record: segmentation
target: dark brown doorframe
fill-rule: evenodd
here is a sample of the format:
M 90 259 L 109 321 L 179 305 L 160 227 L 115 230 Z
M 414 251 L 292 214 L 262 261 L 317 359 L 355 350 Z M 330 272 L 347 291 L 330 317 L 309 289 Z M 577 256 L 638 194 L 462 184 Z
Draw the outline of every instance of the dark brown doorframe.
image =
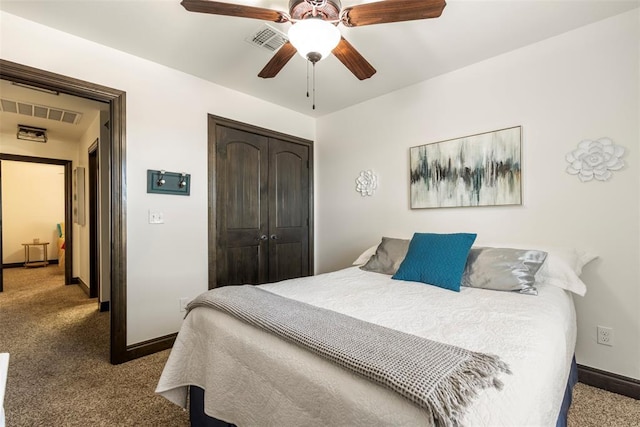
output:
M 99 181 L 98 158 L 98 146 L 99 140 L 96 140 L 88 150 L 88 181 L 89 217 L 89 298 L 95 298 L 99 296 L 100 284 L 100 247 L 99 218 L 98 214 L 99 210 Z
M 64 175 L 65 221 L 65 257 L 67 261 L 65 264 L 65 285 L 71 284 L 72 280 L 73 240 L 72 213 L 72 199 L 71 201 L 72 183 L 71 175 L 72 167 L 72 160 L 66 160 L 37 157 L 16 155 L 0 153 L 0 164 L 2 160 L 11 161 L 57 165 L 64 166 Z M 0 236 L 2 236 L 2 199 L 0 194 Z M 3 256 L 1 246 L 0 248 L 0 278 L 2 278 L 2 262 Z M 3 291 L 3 282 L 0 282 L 0 291 Z
M 126 94 L 122 91 L 0 59 L 0 78 L 60 92 L 109 104 L 110 110 L 110 140 L 102 142 L 109 144 L 109 182 L 103 184 L 105 191 L 109 192 L 111 202 L 110 207 L 111 263 L 110 330 L 110 363 L 118 364 L 157 351 L 156 346 L 147 344 L 128 347 L 126 339 L 126 183 L 126 165 L 125 161 L 126 133 L 125 127 L 126 119 Z M 168 344 L 164 340 L 162 344 L 166 349 L 173 341 Z
M 109 165 L 109 180 L 102 184 L 102 190 L 108 194 L 110 202 L 109 208 L 110 216 L 108 223 L 110 230 L 110 356 L 111 363 L 118 364 L 172 347 L 176 334 L 172 334 L 137 344 L 127 345 L 126 320 L 127 304 L 126 219 L 126 95 L 123 91 L 57 74 L 0 59 L 0 78 L 105 103 L 109 104 L 109 138 L 101 140 L 108 154 L 105 164 Z
M 0 292 L 3 292 L 3 266 L 2 268 L 3 259 L 2 240 L 3 242 L 2 225 L 2 188 L 1 184 L 0 185 Z M 0 160 L 0 183 L 2 180 L 2 163 Z

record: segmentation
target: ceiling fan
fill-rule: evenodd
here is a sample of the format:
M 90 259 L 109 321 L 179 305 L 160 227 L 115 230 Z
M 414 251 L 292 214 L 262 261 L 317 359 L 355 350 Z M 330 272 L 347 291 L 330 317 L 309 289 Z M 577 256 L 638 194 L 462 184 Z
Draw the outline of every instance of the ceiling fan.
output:
M 293 24 L 288 33 L 289 40 L 280 48 L 258 75 L 263 78 L 274 78 L 297 52 L 313 64 L 333 53 L 360 81 L 366 79 L 377 73 L 374 67 L 342 36 L 337 28 L 338 23 L 351 27 L 434 18 L 439 17 L 446 5 L 445 0 L 386 0 L 352 6 L 342 9 L 340 0 L 289 0 L 289 13 L 258 7 L 207 0 L 182 0 L 181 4 L 187 11 L 265 20 L 278 23 L 290 22 Z

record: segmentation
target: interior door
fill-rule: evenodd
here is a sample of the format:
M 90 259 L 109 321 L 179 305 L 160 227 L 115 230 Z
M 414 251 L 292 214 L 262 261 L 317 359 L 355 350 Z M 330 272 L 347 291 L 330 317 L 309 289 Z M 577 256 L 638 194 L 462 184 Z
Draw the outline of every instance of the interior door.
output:
M 99 179 L 98 156 L 98 146 L 97 141 L 89 148 L 88 159 L 88 174 L 89 186 L 88 190 L 89 202 L 89 275 L 89 298 L 96 298 L 99 296 L 100 284 L 100 258 L 99 207 Z
M 2 245 L 3 247 L 2 241 L 3 243 L 2 234 L 2 184 L 1 186 L 2 180 L 2 173 L 1 171 L 2 161 L 0 161 L 0 292 L 3 292 L 3 252 Z
M 268 279 L 268 250 L 269 246 L 268 233 L 268 138 L 248 132 L 222 126 L 216 126 L 216 145 L 217 239 L 217 286 L 240 284 L 254 284 L 265 283 Z
M 309 275 L 309 200 L 310 196 L 309 179 L 309 146 L 287 142 L 282 140 L 271 138 L 269 144 L 269 282 L 277 281 Z

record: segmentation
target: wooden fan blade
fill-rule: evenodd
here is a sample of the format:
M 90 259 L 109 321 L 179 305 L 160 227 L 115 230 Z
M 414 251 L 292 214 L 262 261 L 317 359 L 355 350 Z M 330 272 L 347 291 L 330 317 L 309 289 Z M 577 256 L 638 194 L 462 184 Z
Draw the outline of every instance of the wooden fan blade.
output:
M 370 63 L 343 37 L 337 46 L 332 52 L 359 80 L 364 80 L 374 75 L 376 71 Z
M 182 0 L 181 5 L 187 10 L 191 12 L 196 12 L 247 18 L 257 19 L 281 23 L 286 22 L 290 19 L 285 13 L 278 11 L 257 7 L 205 0 Z
M 260 72 L 257 76 L 264 78 L 272 78 L 276 76 L 280 71 L 297 52 L 296 48 L 289 42 L 286 42 L 276 53 L 266 65 Z
M 351 27 L 386 23 L 435 18 L 440 16 L 446 4 L 445 0 L 386 0 L 358 5 L 344 9 L 341 16 L 341 19 L 344 25 Z

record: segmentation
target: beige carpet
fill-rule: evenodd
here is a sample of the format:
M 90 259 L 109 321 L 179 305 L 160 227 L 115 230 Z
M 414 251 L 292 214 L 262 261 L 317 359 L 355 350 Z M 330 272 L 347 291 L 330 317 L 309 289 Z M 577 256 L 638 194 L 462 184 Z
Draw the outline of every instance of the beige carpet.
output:
M 108 363 L 109 313 L 98 313 L 96 299 L 89 299 L 78 286 L 63 286 L 63 271 L 53 265 L 46 268 L 23 269 L 15 268 L 4 270 L 4 293 L 0 293 L 0 352 L 11 352 L 5 407 L 8 427 L 21 426 L 183 426 L 189 425 L 187 413 L 154 393 L 155 386 L 168 355 L 166 351 L 115 366 Z M 569 427 L 609 426 L 613 427 L 640 426 L 640 401 L 610 393 L 578 383 L 574 391 L 574 400 L 569 419 Z
M 54 265 L 44 268 L 13 268 L 4 270 L 4 293 L 0 294 L 0 351 L 10 353 L 9 371 L 5 405 L 7 427 L 24 426 L 188 426 L 188 414 L 165 399 L 154 394 L 156 384 L 168 355 L 166 351 L 120 365 L 110 365 L 109 360 L 109 312 L 99 313 L 97 299 L 89 299 L 77 285 L 65 286 L 63 271 Z
M 570 409 L 568 421 L 568 427 L 640 427 L 640 401 L 630 398 L 578 383 L 574 389 L 572 406 Z

